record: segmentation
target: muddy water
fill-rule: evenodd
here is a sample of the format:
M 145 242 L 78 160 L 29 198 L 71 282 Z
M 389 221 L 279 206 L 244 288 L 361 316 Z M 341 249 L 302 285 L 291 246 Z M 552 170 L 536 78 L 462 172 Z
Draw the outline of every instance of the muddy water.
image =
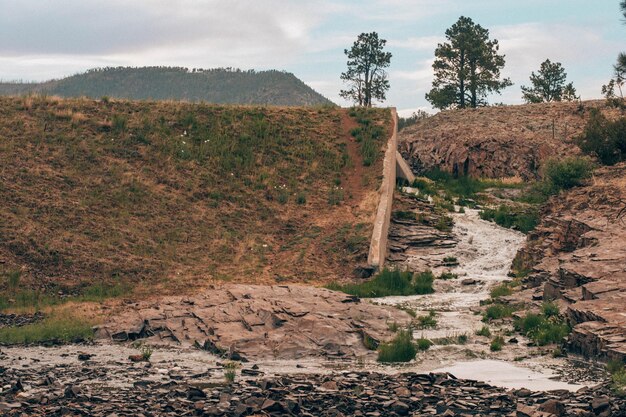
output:
M 481 220 L 477 210 L 467 209 L 465 214 L 454 214 L 455 225 L 453 232 L 459 243 L 453 248 L 416 248 L 400 266 L 418 272 L 428 268 L 438 275 L 445 271 L 459 275 L 457 280 L 435 280 L 435 294 L 401 297 L 388 297 L 376 300 L 377 303 L 397 306 L 414 310 L 418 316 L 434 311 L 436 315 L 437 325 L 433 328 L 418 329 L 414 331 L 414 338 L 424 337 L 437 342 L 432 348 L 418 355 L 416 362 L 402 368 L 422 372 L 446 370 L 459 377 L 484 380 L 496 385 L 511 388 L 526 388 L 539 390 L 560 389 L 578 390 L 582 383 L 593 383 L 593 381 L 579 381 L 575 383 L 558 381 L 551 369 L 572 367 L 566 360 L 554 358 L 526 345 L 529 341 L 518 335 L 514 336 L 519 340 L 505 344 L 501 352 L 490 352 L 490 338 L 474 335 L 484 324 L 479 313 L 480 301 L 488 298 L 491 289 L 506 280 L 513 258 L 525 240 L 525 234 L 500 227 L 493 223 Z M 451 268 L 441 266 L 444 257 L 456 257 L 459 265 Z M 492 334 L 504 333 L 506 329 L 490 325 Z M 467 342 L 460 344 L 456 338 L 461 335 L 467 336 Z M 505 336 L 505 340 L 511 340 L 512 336 Z

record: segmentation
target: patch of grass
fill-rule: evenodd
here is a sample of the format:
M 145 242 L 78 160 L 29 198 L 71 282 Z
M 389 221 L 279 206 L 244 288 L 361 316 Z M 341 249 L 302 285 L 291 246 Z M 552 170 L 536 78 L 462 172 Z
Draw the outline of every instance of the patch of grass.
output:
M 476 330 L 476 335 L 481 336 L 487 337 L 491 337 L 491 332 L 488 326 L 484 325 L 482 328 L 477 331 Z
M 397 322 L 390 322 L 392 323 L 388 323 L 388 328 L 391 332 L 395 333 L 399 331 L 399 324 L 398 326 Z
M 441 215 L 433 227 L 440 231 L 444 232 L 448 232 L 452 230 L 454 223 L 453 219 L 450 217 L 446 215 Z
M 140 349 L 141 354 L 144 361 L 149 361 L 153 352 L 153 349 L 150 347 L 146 345 L 142 345 Z
M 540 346 L 562 342 L 570 333 L 571 329 L 564 319 L 559 316 L 559 310 L 555 305 L 546 303 L 542 309 L 550 314 L 549 316 L 542 314 L 529 313 L 515 321 L 514 326 L 516 330 L 525 335 L 531 339 Z
M 370 166 L 374 164 L 381 154 L 381 145 L 384 140 L 385 132 L 384 128 L 376 122 L 377 113 L 371 109 L 358 107 L 350 110 L 350 116 L 355 117 L 360 126 L 351 130 L 351 134 L 356 140 L 359 145 L 359 150 L 363 158 L 363 166 Z
M 5 275 L 8 288 L 13 290 L 17 288 L 19 285 L 22 273 L 20 270 L 16 270 L 12 271 L 9 271 L 4 274 Z
M 507 296 L 512 294 L 512 290 L 508 284 L 504 283 L 495 287 L 490 291 L 490 295 L 492 299 L 496 299 L 502 296 Z
M 478 213 L 481 219 L 494 222 L 502 227 L 509 228 L 513 228 L 527 234 L 535 228 L 539 222 L 539 212 L 534 208 L 516 209 L 506 205 L 500 205 L 497 209 L 490 208 L 486 208 Z
M 483 315 L 483 321 L 486 322 L 493 320 L 496 320 L 504 318 L 511 317 L 513 312 L 515 311 L 515 308 L 511 306 L 499 303 L 495 303 L 497 304 L 490 305 L 485 311 Z
M 380 344 L 378 352 L 378 361 L 384 363 L 408 362 L 414 359 L 417 353 L 417 349 L 413 341 L 411 330 L 400 330 L 391 342 Z
M 547 318 L 554 317 L 558 316 L 561 313 L 557 304 L 553 302 L 544 302 L 542 306 L 542 314 Z
M 407 271 L 391 270 L 385 268 L 369 281 L 357 284 L 349 284 L 341 285 L 333 282 L 325 287 L 336 291 L 340 291 L 363 298 L 372 298 L 389 296 L 394 295 L 404 295 L 427 294 L 434 292 L 432 287 L 434 279 L 432 272 L 428 271 L 416 274 Z
M 420 338 L 416 340 L 416 344 L 419 351 L 425 351 L 429 349 L 433 344 L 433 342 L 428 339 L 424 338 Z
M 458 277 L 458 275 L 450 272 L 444 272 L 437 278 L 443 280 L 448 280 L 457 279 Z
M 416 178 L 411 185 L 412 188 L 417 188 L 421 194 L 428 195 L 437 195 L 437 190 L 435 185 L 433 181 L 428 179 L 422 178 Z
M 422 329 L 429 328 L 434 328 L 437 326 L 436 313 L 434 310 L 430 310 L 429 314 L 428 315 L 420 316 L 416 318 L 418 326 L 418 328 Z
M 546 162 L 543 168 L 543 183 L 542 185 L 544 193 L 551 195 L 558 194 L 561 190 L 565 190 L 582 185 L 585 179 L 590 178 L 593 172 L 594 167 L 592 162 L 588 158 L 575 157 L 571 157 L 560 160 L 551 159 Z
M 459 334 L 461 335 L 449 336 L 443 338 L 435 339 L 432 340 L 433 344 L 440 345 L 453 345 L 455 344 L 462 345 L 466 344 L 468 340 L 468 336 L 465 334 Z
M 62 343 L 78 342 L 89 340 L 93 337 L 92 322 L 68 315 L 52 315 L 38 322 L 19 327 L 6 327 L 0 329 L 0 344 L 4 345 L 27 344 L 51 342 Z
M 504 340 L 502 336 L 497 336 L 492 339 L 492 340 L 490 344 L 490 350 L 494 352 L 499 351 L 501 351 L 503 346 L 504 346 Z
M 240 367 L 239 363 L 233 361 L 229 361 L 225 363 L 224 362 L 223 368 L 224 366 L 224 377 L 227 383 L 229 384 L 233 384 L 236 378 L 236 370 Z

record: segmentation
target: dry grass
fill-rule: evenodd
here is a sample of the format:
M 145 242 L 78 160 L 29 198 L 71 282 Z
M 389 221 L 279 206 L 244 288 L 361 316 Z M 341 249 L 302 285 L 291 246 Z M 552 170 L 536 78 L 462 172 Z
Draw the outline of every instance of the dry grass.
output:
M 0 246 L 0 269 L 25 269 L 22 286 L 48 291 L 71 290 L 97 282 L 123 282 L 134 286 L 136 293 L 181 292 L 218 280 L 263 283 L 290 281 L 327 282 L 349 274 L 355 263 L 366 259 L 381 161 L 362 169 L 363 177 L 355 178 L 348 167 L 360 164 L 358 153 L 345 151 L 350 132 L 343 131 L 346 110 L 328 108 L 233 107 L 168 103 L 101 101 L 34 96 L 0 99 L 3 118 L 0 128 Z M 345 189 L 343 201 L 337 206 L 328 205 L 328 191 L 338 184 Z M 377 123 L 387 123 L 387 111 L 376 112 Z M 306 194 L 306 203 L 298 204 L 296 195 Z

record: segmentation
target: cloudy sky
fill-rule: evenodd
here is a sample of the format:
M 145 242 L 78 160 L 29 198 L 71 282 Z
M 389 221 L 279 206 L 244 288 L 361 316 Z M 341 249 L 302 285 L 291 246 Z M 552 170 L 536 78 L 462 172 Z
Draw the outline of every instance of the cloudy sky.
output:
M 620 19 L 619 0 L 0 0 L 0 80 L 45 80 L 73 74 L 93 67 L 163 65 L 209 68 L 230 66 L 245 69 L 278 69 L 290 71 L 336 103 L 345 104 L 337 95 L 342 86 L 338 76 L 345 68 L 346 59 L 343 50 L 351 45 L 359 33 L 377 31 L 381 37 L 388 40 L 388 50 L 394 54 L 389 72 L 391 85 L 386 105 L 396 106 L 404 115 L 418 108 L 429 108 L 423 95 L 430 89 L 434 48 L 442 41 L 445 30 L 464 14 L 491 31 L 492 36 L 499 40 L 507 63 L 504 73 L 516 83 L 493 101 L 515 104 L 521 102 L 520 85 L 527 84 L 530 72 L 546 59 L 562 62 L 583 99 L 598 98 L 601 85 L 611 76 L 611 66 L 620 50 L 625 49 L 626 27 Z

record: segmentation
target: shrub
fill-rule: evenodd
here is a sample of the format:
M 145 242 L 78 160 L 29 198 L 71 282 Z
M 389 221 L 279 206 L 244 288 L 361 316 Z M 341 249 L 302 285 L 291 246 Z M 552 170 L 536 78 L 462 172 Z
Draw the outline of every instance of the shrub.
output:
M 510 287 L 505 283 L 495 287 L 490 291 L 490 295 L 492 299 L 496 299 L 502 296 L 507 296 L 512 294 L 512 291 Z
M 490 346 L 490 350 L 495 352 L 496 351 L 501 351 L 503 346 L 504 346 L 504 340 L 502 336 L 496 336 L 496 337 L 492 339 Z
M 411 332 L 408 330 L 400 330 L 390 343 L 384 343 L 379 346 L 378 357 L 378 361 L 385 363 L 404 362 L 408 362 L 414 359 L 417 353 L 417 349 L 413 341 Z
M 430 310 L 429 314 L 427 315 L 417 317 L 418 327 L 422 329 L 427 328 L 433 328 L 437 326 L 436 314 L 434 310 Z
M 561 313 L 557 304 L 553 302 L 545 302 L 542 306 L 542 314 L 546 317 L 548 318 L 557 316 Z
M 239 366 L 240 365 L 236 362 L 231 361 L 224 363 L 223 368 L 224 366 L 224 377 L 227 383 L 230 384 L 234 383 L 236 376 L 236 370 Z
M 512 306 L 497 303 L 488 307 L 485 312 L 483 316 L 483 321 L 487 321 L 500 319 L 510 317 L 515 310 Z
M 491 337 L 491 333 L 489 327 L 487 326 L 482 326 L 482 328 L 480 330 L 476 331 L 476 335 L 481 336 L 487 337 Z
M 382 297 L 394 295 L 403 295 L 428 294 L 434 292 L 432 286 L 434 279 L 432 272 L 428 271 L 418 274 L 414 274 L 408 271 L 390 270 L 385 268 L 371 280 L 363 283 L 341 285 L 334 283 L 327 286 L 328 289 L 339 291 L 365 298 L 369 298 Z
M 561 160 L 556 160 L 552 159 L 547 161 L 543 169 L 543 183 L 544 191 L 548 194 L 557 194 L 562 190 L 566 190 L 581 185 L 585 179 L 590 178 L 593 171 L 593 165 L 589 159 L 577 157 L 571 157 Z
M 598 158 L 601 163 L 605 165 L 612 165 L 626 159 L 626 119 L 623 117 L 615 121 L 610 121 L 597 109 L 592 109 L 589 119 L 583 133 L 577 140 L 579 146 L 584 153 Z
M 302 205 L 306 204 L 306 195 L 303 193 L 298 193 L 298 194 L 296 198 L 296 202 L 298 205 Z
M 422 194 L 427 195 L 437 195 L 437 190 L 433 182 L 427 179 L 421 178 L 416 178 L 411 185 L 413 188 L 417 188 Z
M 444 280 L 458 279 L 458 275 L 450 272 L 443 272 L 438 278 Z
M 420 273 L 415 276 L 414 283 L 414 294 L 419 294 L 421 295 L 433 293 L 434 291 L 433 287 L 434 277 L 433 273 L 430 271 L 426 271 Z
M 112 131 L 117 134 L 120 134 L 126 131 L 127 127 L 127 119 L 125 116 L 119 115 L 114 115 L 112 118 Z
M 571 330 L 568 324 L 562 319 L 555 315 L 548 317 L 543 314 L 528 313 L 523 317 L 515 321 L 514 325 L 515 329 L 532 339 L 536 343 L 541 346 L 550 344 L 559 343 L 569 334 Z M 547 309 L 552 311 L 552 306 Z
M 141 354 L 144 361 L 149 361 L 153 352 L 153 350 L 151 347 L 144 345 L 142 345 L 140 351 L 141 349 Z
M 490 208 L 486 208 L 478 213 L 481 219 L 494 222 L 502 227 L 509 228 L 514 228 L 524 233 L 527 233 L 533 230 L 539 222 L 539 212 L 535 209 L 531 209 L 517 210 L 505 205 L 500 205 L 497 209 Z
M 612 382 L 611 387 L 614 392 L 618 395 L 624 397 L 626 396 L 626 370 L 623 362 L 615 359 L 608 362 L 606 366 L 609 373 L 610 373 Z
M 424 338 L 420 338 L 416 340 L 417 347 L 419 351 L 425 351 L 429 349 L 433 344 L 433 342 L 428 339 Z

